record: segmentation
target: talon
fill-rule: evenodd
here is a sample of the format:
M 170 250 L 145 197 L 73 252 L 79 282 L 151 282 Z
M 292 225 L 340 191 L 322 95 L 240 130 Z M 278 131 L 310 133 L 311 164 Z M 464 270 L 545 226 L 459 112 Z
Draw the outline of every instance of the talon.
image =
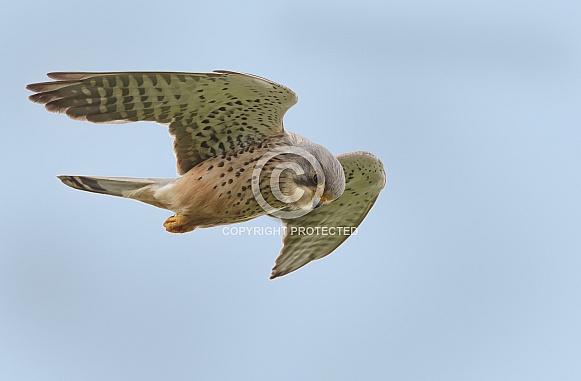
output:
M 166 231 L 173 233 L 185 233 L 194 230 L 197 226 L 192 226 L 188 224 L 187 220 L 181 214 L 177 214 L 170 217 L 165 221 L 163 225 L 166 229 Z

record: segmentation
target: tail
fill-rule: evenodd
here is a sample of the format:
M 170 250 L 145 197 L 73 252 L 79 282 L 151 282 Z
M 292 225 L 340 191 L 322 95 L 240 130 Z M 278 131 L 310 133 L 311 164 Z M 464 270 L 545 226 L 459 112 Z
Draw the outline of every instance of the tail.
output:
M 155 197 L 155 192 L 164 186 L 172 183 L 176 179 L 166 178 L 142 178 L 120 177 L 106 177 L 76 176 L 62 175 L 57 177 L 66 185 L 72 188 L 85 191 L 134 199 L 158 207 L 166 209 L 166 205 Z

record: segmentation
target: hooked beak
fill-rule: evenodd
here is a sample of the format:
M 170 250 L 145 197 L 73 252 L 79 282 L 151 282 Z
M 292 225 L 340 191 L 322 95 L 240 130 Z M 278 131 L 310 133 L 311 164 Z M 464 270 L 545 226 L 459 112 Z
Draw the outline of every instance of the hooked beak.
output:
M 314 203 L 313 209 L 316 209 L 327 203 L 327 198 L 324 196 L 323 195 L 315 205 Z

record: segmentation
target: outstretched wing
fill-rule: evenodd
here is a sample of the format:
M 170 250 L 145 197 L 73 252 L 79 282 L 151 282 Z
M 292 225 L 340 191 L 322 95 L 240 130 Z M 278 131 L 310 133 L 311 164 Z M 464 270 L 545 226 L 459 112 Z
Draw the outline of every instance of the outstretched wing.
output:
M 27 85 L 27 89 L 37 93 L 30 96 L 31 101 L 43 104 L 51 112 L 64 113 L 73 119 L 98 123 L 119 123 L 139 121 L 152 121 L 169 126 L 169 132 L 174 138 L 174 148 L 177 160 L 177 170 L 180 176 L 202 161 L 230 151 L 236 151 L 261 142 L 266 138 L 281 134 L 283 130 L 283 114 L 298 101 L 296 94 L 286 87 L 257 76 L 226 71 L 216 71 L 211 73 L 130 72 L 108 73 L 48 73 L 49 77 L 55 81 Z
M 283 220 L 283 224 L 286 228 L 283 240 L 283 247 L 275 262 L 270 279 L 285 275 L 296 270 L 310 262 L 327 256 L 345 241 L 350 235 L 354 233 L 374 204 L 386 181 L 386 175 L 381 161 L 371 153 L 360 151 L 339 155 L 338 159 L 343 167 L 346 180 L 346 189 L 341 197 L 329 204 L 322 206 L 299 218 Z

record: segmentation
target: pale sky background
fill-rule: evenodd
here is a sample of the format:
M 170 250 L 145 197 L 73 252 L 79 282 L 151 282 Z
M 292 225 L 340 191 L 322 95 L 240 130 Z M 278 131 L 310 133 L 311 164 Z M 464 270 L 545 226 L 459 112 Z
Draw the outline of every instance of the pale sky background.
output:
M 581 4 L 577 1 L 297 1 L 293 2 L 247 1 L 80 2 L 7 1 L 0 16 L 2 88 L 2 134 L 0 148 L 0 380 L 484 380 L 581 380 Z M 167 234 L 161 224 L 172 213 L 133 201 L 75 191 L 62 185 L 54 176 L 62 174 L 168 177 L 176 175 L 171 140 L 164 128 L 153 124 L 91 125 L 49 113 L 27 100 L 26 84 L 46 80 L 45 72 L 146 70 L 209 71 L 217 68 L 248 72 L 280 82 L 297 92 L 301 101 L 286 115 L 285 126 L 338 153 L 365 149 L 381 157 L 388 173 L 387 186 L 357 234 L 331 255 L 279 280 L 267 280 L 281 245 L 279 236 L 224 236 L 220 227 L 181 235 Z M 246 226 L 278 226 L 278 221 L 262 217 Z

